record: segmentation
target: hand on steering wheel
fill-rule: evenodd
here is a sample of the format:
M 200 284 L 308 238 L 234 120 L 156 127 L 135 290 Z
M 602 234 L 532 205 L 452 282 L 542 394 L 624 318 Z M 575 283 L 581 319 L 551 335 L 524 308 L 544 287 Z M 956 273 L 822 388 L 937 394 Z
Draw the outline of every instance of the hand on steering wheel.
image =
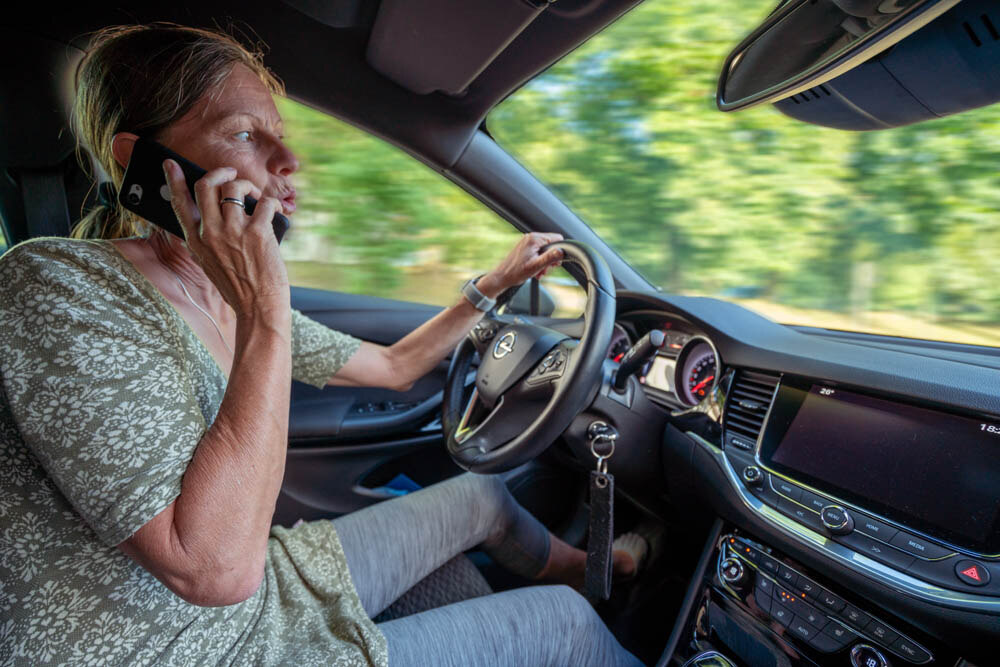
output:
M 584 330 L 579 342 L 551 329 L 520 321 L 486 318 L 459 345 L 452 359 L 445 390 L 443 420 L 449 453 L 460 467 L 474 472 L 493 473 L 511 469 L 535 457 L 553 443 L 594 398 L 602 377 L 602 366 L 611 337 L 615 318 L 615 289 L 609 266 L 595 250 L 580 242 L 563 241 L 550 245 L 545 251 L 561 250 L 564 262 L 578 263 L 585 275 L 588 298 L 584 314 Z M 462 400 L 473 357 L 477 351 L 481 359 L 472 395 L 463 407 Z

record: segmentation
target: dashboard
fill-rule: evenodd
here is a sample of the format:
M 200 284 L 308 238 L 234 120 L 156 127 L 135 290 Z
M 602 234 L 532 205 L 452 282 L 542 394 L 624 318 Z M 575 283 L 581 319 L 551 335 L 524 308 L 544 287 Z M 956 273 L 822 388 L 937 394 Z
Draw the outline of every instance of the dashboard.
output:
M 635 341 L 652 330 L 663 331 L 665 342 L 636 376 L 643 396 L 668 414 L 661 458 L 662 482 L 676 505 L 687 496 L 709 505 L 724 522 L 694 610 L 684 626 L 686 636 L 700 638 L 701 646 L 734 656 L 733 664 L 756 664 L 746 653 L 750 637 L 781 657 L 772 664 L 833 665 L 955 664 L 962 658 L 995 665 L 994 647 L 1000 645 L 1000 360 L 997 350 L 798 329 L 778 325 L 732 304 L 706 299 L 633 293 L 619 296 L 619 317 L 607 358 L 617 362 Z

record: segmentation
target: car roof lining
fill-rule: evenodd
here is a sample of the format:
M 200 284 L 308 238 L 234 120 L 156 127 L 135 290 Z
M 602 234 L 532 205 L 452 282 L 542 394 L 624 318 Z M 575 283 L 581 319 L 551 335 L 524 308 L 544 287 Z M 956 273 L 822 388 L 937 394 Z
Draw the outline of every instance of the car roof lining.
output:
M 350 27 L 334 27 L 314 18 L 323 6 L 316 0 L 287 0 L 279 2 L 245 4 L 219 0 L 206 0 L 185 5 L 144 3 L 128 8 L 106 2 L 71 5 L 57 12 L 24 12 L 11 20 L 12 28 L 86 48 L 88 34 L 107 25 L 143 23 L 161 20 L 202 27 L 225 28 L 266 44 L 265 62 L 284 80 L 289 97 L 349 122 L 404 149 L 439 169 L 454 165 L 489 111 L 507 96 L 633 6 L 639 0 L 559 0 L 559 11 L 543 11 L 477 75 L 460 97 L 440 93 L 418 94 L 407 90 L 373 69 L 366 60 L 373 10 L 361 7 L 357 0 L 346 3 L 343 12 L 325 16 L 325 21 Z M 16 68 L 20 63 L 7 61 L 1 67 Z

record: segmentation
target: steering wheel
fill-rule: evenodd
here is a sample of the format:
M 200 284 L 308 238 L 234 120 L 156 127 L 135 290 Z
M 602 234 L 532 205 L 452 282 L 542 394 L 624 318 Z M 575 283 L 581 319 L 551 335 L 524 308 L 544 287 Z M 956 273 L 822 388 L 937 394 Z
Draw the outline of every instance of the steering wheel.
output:
M 564 241 L 550 245 L 563 251 L 563 262 L 579 264 L 586 278 L 587 301 L 584 313 L 584 329 L 579 341 L 552 329 L 534 324 L 522 317 L 489 313 L 459 344 L 451 361 L 444 391 L 443 422 L 449 454 L 460 467 L 476 473 L 494 473 L 509 470 L 539 455 L 555 441 L 593 400 L 602 380 L 603 364 L 612 335 L 616 313 L 614 284 L 611 272 L 603 257 L 588 245 L 575 241 Z M 481 358 L 471 396 L 463 406 L 462 401 L 473 359 L 477 352 Z M 500 296 L 510 298 L 514 289 Z

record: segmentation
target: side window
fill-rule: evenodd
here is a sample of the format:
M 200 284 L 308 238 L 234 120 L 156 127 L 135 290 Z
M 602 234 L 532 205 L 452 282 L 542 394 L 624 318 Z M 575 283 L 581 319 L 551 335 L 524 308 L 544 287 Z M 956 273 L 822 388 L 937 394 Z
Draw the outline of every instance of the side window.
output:
M 330 116 L 290 100 L 280 99 L 277 103 L 285 124 L 286 142 L 301 162 L 295 181 L 298 193 L 292 228 L 280 247 L 293 285 L 378 296 L 445 306 L 455 303 L 459 288 L 468 278 L 491 270 L 515 244 L 521 233 L 467 193 L 395 147 Z M 581 314 L 585 293 L 564 270 L 559 269 L 542 278 L 542 285 L 556 303 L 556 315 L 571 317 Z

